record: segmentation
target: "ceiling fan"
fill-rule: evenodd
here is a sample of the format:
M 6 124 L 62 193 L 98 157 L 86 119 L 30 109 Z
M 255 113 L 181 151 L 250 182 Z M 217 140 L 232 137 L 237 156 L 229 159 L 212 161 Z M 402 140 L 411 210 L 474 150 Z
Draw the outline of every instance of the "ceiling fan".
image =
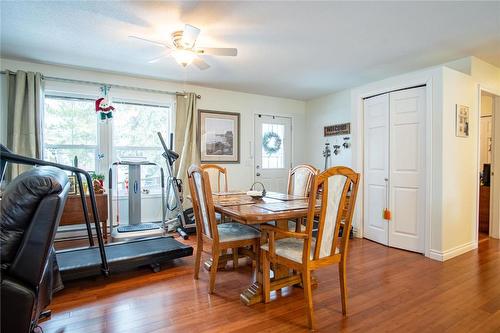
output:
M 200 57 L 204 55 L 225 56 L 237 56 L 237 48 L 222 48 L 200 47 L 195 47 L 196 41 L 200 33 L 200 29 L 188 24 L 185 24 L 184 30 L 175 31 L 171 35 L 171 44 L 159 41 L 149 39 L 137 36 L 130 36 L 128 37 L 147 42 L 165 48 L 165 52 L 160 56 L 149 61 L 149 63 L 154 63 L 165 57 L 171 55 L 182 67 L 186 67 L 192 63 L 201 70 L 206 70 L 211 66 Z

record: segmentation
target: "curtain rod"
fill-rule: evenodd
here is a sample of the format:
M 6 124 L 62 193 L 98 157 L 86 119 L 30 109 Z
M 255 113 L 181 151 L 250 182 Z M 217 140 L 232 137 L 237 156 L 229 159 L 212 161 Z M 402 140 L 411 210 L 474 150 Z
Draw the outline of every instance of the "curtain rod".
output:
M 187 94 L 183 92 L 176 92 L 160 90 L 143 88 L 136 87 L 124 85 L 113 84 L 101 83 L 103 82 L 90 81 L 71 79 L 62 78 L 49 76 L 45 76 L 41 76 L 46 80 L 61 82 L 71 83 L 92 85 L 96 85 L 100 86 L 105 85 L 115 88 L 119 88 L 124 89 L 144 92 L 166 94 L 178 96 L 184 96 Z M 0 71 L 0 74 L 12 75 L 16 73 L 7 71 Z M 195 95 L 199 100 L 201 97 L 200 95 Z

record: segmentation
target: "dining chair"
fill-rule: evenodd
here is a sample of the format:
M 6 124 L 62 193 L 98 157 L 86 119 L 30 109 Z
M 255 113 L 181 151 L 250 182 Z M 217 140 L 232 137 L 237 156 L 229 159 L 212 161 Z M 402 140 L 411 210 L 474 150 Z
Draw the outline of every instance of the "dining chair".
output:
M 211 187 L 212 192 L 228 192 L 227 169 L 218 165 L 214 164 L 204 164 L 200 167 L 208 173 L 210 181 Z
M 298 165 L 293 168 L 289 170 L 288 183 L 288 194 L 297 196 L 308 197 L 311 187 L 312 181 L 312 177 L 317 173 L 318 169 L 310 165 L 302 164 L 303 165 Z
M 348 249 L 349 234 L 352 224 L 352 219 L 359 182 L 360 175 L 348 167 L 333 167 L 312 178 L 311 193 L 309 199 L 306 227 L 305 232 L 291 232 L 268 225 L 261 226 L 262 240 L 261 252 L 262 256 L 263 286 L 264 302 L 270 302 L 270 264 L 280 264 L 292 269 L 300 274 L 304 291 L 309 328 L 313 328 L 314 323 L 311 284 L 311 271 L 333 264 L 338 264 L 342 305 L 342 314 L 347 315 L 347 286 L 346 265 Z M 319 225 L 317 237 L 312 236 L 314 217 L 319 215 Z M 339 230 L 342 224 L 344 229 L 343 235 L 339 237 Z M 320 186 L 322 187 L 322 193 L 319 199 L 317 193 Z M 351 200 L 346 200 L 349 192 Z M 347 214 L 343 215 L 346 209 Z
M 201 167 L 192 164 L 188 171 L 188 179 L 192 200 L 197 230 L 197 244 L 195 261 L 194 278 L 198 279 L 201 257 L 201 255 L 204 250 L 204 243 L 210 244 L 211 250 L 212 263 L 210 271 L 209 293 L 213 293 L 215 288 L 215 279 L 218 267 L 219 258 L 222 252 L 228 249 L 240 249 L 235 253 L 247 256 L 256 262 L 254 267 L 259 268 L 260 235 L 259 231 L 249 226 L 234 222 L 218 224 L 215 217 L 215 213 L 209 177 L 208 173 Z M 251 250 L 246 249 L 247 245 L 251 247 Z M 233 262 L 235 268 L 237 264 Z
M 298 196 L 304 197 L 308 197 L 311 189 L 312 181 L 313 176 L 320 172 L 313 166 L 305 164 L 301 164 L 303 165 L 298 165 L 293 168 L 289 170 L 288 183 L 288 194 Z M 294 231 L 292 230 L 299 231 L 304 230 L 304 227 L 302 223 L 302 218 L 297 221 L 289 221 L 289 231 Z

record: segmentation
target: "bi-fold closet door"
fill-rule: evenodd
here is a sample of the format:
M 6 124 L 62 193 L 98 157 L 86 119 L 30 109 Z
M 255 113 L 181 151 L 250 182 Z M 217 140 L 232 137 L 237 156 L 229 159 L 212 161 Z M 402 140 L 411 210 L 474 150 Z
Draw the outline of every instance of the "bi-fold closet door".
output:
M 426 178 L 425 174 L 426 142 L 426 108 L 425 87 L 417 87 L 378 95 L 364 100 L 364 212 L 364 237 L 386 245 L 417 252 L 424 253 L 424 247 Z M 385 209 L 390 212 L 390 220 L 388 214 L 384 214 Z

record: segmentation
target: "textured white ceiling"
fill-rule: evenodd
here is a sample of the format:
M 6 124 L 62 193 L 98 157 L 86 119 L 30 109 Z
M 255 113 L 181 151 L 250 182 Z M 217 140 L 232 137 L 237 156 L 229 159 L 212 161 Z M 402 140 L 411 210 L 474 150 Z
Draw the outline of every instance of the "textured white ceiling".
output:
M 367 82 L 470 55 L 474 55 L 500 67 L 500 2 L 277 2 L 113 2 L 65 1 L 9 2 L 1 1 L 1 57 L 68 65 L 178 81 L 218 88 L 300 99 L 308 99 Z M 126 38 L 131 34 L 166 40 L 171 32 L 183 27 L 184 22 L 202 28 L 198 44 L 202 46 L 237 47 L 240 52 L 236 58 L 206 56 L 206 60 L 211 66 L 210 70 L 200 71 L 193 67 L 182 70 L 171 57 L 149 65 L 147 61 L 161 54 L 162 49 Z

